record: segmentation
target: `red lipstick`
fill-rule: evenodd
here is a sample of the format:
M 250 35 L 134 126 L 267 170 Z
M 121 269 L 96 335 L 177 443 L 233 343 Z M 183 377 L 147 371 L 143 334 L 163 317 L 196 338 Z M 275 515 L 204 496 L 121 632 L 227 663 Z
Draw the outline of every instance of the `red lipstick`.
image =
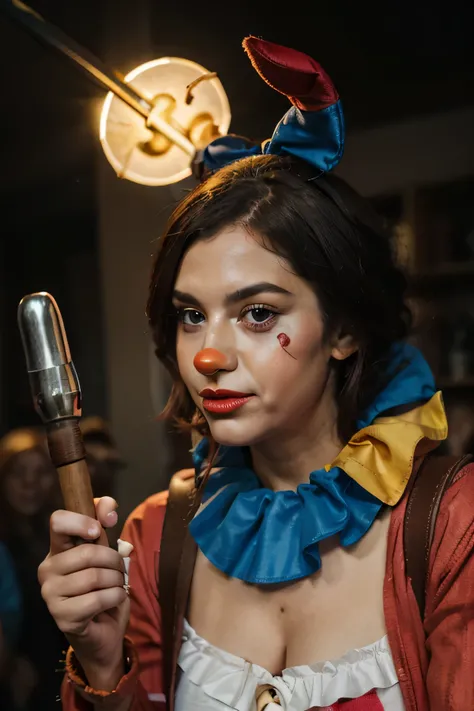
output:
M 223 414 L 235 411 L 247 403 L 253 395 L 248 393 L 244 393 L 236 391 L 224 389 L 217 389 L 215 390 L 208 388 L 202 390 L 199 394 L 203 399 L 203 407 L 208 411 L 217 414 Z

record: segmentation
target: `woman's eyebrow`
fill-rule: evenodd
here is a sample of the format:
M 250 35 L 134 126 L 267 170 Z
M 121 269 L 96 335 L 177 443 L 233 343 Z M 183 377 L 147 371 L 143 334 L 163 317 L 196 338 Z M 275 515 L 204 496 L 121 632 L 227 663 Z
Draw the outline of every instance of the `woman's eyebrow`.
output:
M 201 305 L 198 299 L 191 294 L 177 290 L 174 290 L 173 295 L 173 299 L 180 302 L 190 304 L 195 306 L 200 307 Z
M 292 295 L 291 292 L 275 284 L 268 282 L 259 282 L 237 290 L 232 293 L 227 295 L 225 299 L 226 304 L 233 304 L 237 302 L 254 296 L 260 293 L 266 292 L 267 293 L 278 293 L 288 295 Z
M 270 282 L 259 282 L 254 284 L 244 287 L 226 295 L 225 300 L 226 305 L 230 305 L 249 298 L 261 293 L 278 293 L 288 295 L 293 295 L 290 291 Z M 173 292 L 173 298 L 178 301 L 200 307 L 201 305 L 198 299 L 191 294 L 177 290 Z

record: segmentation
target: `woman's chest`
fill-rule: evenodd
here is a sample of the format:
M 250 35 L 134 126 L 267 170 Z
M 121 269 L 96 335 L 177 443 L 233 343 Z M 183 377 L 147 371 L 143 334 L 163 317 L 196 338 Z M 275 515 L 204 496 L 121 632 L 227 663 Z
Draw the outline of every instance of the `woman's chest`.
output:
M 385 516 L 376 521 L 364 538 L 352 549 L 343 549 L 330 540 L 320 546 L 322 565 L 320 572 L 304 580 L 277 586 L 263 586 L 249 585 L 239 580 L 229 578 L 212 566 L 202 554 L 198 553 L 191 592 L 188 618 L 191 625 L 201 637 L 217 647 L 262 667 L 274 674 L 279 674 L 282 669 L 340 657 L 349 650 L 366 646 L 383 637 L 386 633 L 383 610 L 383 589 L 389 516 Z M 279 555 L 277 546 L 274 554 Z

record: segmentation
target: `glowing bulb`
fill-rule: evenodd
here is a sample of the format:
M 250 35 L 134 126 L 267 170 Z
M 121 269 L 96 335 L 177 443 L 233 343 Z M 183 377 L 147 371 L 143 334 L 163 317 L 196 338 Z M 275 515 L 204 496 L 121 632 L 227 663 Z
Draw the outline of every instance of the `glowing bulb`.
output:
M 145 185 L 168 185 L 184 179 L 191 175 L 191 165 L 194 153 L 219 135 L 226 135 L 230 126 L 231 114 L 228 100 L 220 80 L 200 65 L 185 59 L 173 57 L 165 57 L 145 63 L 129 73 L 124 80 L 154 107 L 147 120 L 112 93 L 107 94 L 100 117 L 100 138 L 105 154 L 118 176 Z

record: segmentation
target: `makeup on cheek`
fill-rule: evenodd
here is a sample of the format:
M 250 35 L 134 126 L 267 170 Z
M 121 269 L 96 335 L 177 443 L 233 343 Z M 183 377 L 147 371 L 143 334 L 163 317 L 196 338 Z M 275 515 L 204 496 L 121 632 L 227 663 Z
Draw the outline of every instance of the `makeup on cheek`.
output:
M 287 347 L 290 345 L 291 341 L 290 337 L 286 334 L 285 333 L 281 333 L 277 335 L 277 338 L 282 348 L 288 355 L 294 359 L 297 359 L 292 354 L 288 352 Z

